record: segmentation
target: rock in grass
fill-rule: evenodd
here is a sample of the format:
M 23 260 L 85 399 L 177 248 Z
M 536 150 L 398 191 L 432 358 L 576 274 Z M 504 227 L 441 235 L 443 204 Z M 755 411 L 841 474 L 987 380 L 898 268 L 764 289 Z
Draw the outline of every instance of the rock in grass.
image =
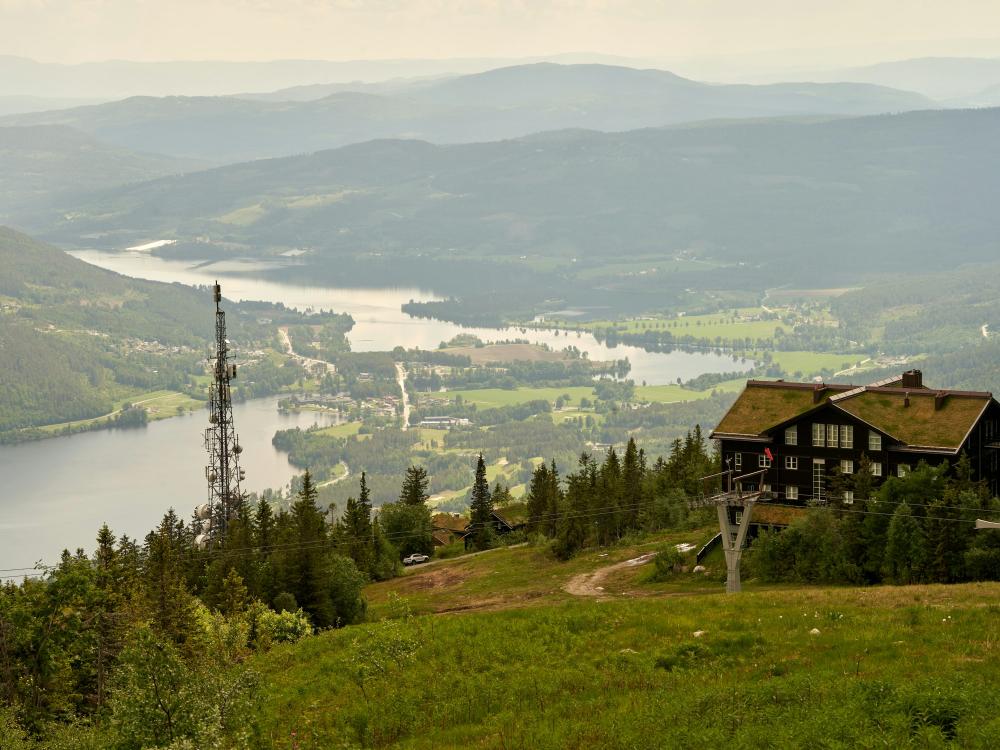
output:
M 819 635 L 821 631 L 818 628 L 814 628 L 810 630 L 810 634 L 813 635 Z

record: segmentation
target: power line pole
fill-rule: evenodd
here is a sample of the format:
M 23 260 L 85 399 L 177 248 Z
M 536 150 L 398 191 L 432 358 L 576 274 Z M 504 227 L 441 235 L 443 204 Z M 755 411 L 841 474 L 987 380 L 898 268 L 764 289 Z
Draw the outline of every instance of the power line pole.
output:
M 205 446 L 210 459 L 205 471 L 209 491 L 208 504 L 197 507 L 195 516 L 202 520 L 202 532 L 195 541 L 199 547 L 206 547 L 210 541 L 220 541 L 225 538 L 229 522 L 237 515 L 244 500 L 239 484 L 246 476 L 239 466 L 239 457 L 242 451 L 233 423 L 231 392 L 231 381 L 237 377 L 237 366 L 230 362 L 229 343 L 226 334 L 225 312 L 221 308 L 221 286 L 215 282 L 213 289 L 215 307 L 215 357 L 211 360 L 213 378 L 210 389 L 209 408 L 209 426 L 205 430 Z

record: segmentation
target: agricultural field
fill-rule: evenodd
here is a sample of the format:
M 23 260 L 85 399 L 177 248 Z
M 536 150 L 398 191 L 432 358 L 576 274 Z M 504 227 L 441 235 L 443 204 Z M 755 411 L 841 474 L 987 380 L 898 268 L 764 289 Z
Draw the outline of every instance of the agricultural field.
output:
M 502 389 L 480 389 L 452 390 L 435 393 L 419 394 L 426 398 L 447 398 L 453 401 L 458 395 L 466 402 L 475 404 L 479 409 L 491 408 L 521 404 L 536 400 L 544 400 L 554 403 L 559 397 L 568 395 L 570 399 L 567 403 L 571 406 L 578 405 L 583 398 L 592 400 L 596 399 L 594 388 L 587 386 L 574 386 L 561 388 L 525 387 L 510 390 Z M 653 386 L 635 386 L 635 400 L 665 403 L 700 400 L 710 397 L 713 389 L 699 391 L 668 384 Z M 716 389 L 726 392 L 738 392 L 745 384 L 745 380 L 739 379 L 719 384 Z
M 265 685 L 258 737 L 263 745 L 314 748 L 347 746 L 443 748 L 834 747 L 994 747 L 1000 739 L 1000 697 L 993 688 L 1000 668 L 998 584 L 858 588 L 754 587 L 738 595 L 725 595 L 717 577 L 686 574 L 676 583 L 646 584 L 650 565 L 628 564 L 659 545 L 695 539 L 708 529 L 587 553 L 562 564 L 537 547 L 515 547 L 424 565 L 397 580 L 367 587 L 370 619 L 393 618 L 325 633 L 252 660 Z M 371 656 L 391 644 L 397 658 Z

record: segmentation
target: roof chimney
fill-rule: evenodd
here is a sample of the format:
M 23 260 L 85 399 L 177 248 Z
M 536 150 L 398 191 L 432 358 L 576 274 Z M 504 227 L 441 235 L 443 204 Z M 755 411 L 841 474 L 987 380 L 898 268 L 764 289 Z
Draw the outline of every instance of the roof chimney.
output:
M 910 405 L 910 393 L 906 391 L 904 398 L 904 404 L 903 402 L 904 408 L 911 406 Z
M 943 408 L 945 399 L 947 395 L 945 391 L 937 391 L 935 394 L 935 412 Z
M 823 395 L 826 388 L 822 382 L 813 386 L 813 403 L 816 404 L 820 403 L 823 399 Z
M 922 388 L 922 371 L 918 369 L 913 369 L 907 371 L 902 374 L 901 384 L 903 388 Z

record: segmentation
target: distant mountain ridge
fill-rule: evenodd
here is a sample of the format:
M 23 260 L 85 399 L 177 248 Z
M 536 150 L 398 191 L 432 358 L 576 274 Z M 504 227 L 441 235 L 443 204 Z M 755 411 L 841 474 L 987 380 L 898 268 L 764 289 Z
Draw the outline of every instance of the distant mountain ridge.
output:
M 815 76 L 814 80 L 829 81 L 856 81 L 918 92 L 935 100 L 958 106 L 972 103 L 970 99 L 989 87 L 1000 86 L 1000 59 L 988 58 L 926 57 L 883 62 L 867 66 L 826 71 Z
M 417 81 L 380 93 L 341 91 L 317 100 L 298 101 L 248 100 L 232 97 L 139 97 L 93 106 L 0 118 L 0 125 L 63 125 L 76 128 L 115 146 L 224 163 L 314 151 L 380 138 L 414 138 L 439 143 L 464 143 L 503 140 L 541 131 L 574 128 L 616 131 L 710 119 L 818 115 L 850 116 L 928 108 L 934 104 L 917 94 L 863 84 L 784 83 L 763 86 L 703 84 L 664 71 L 601 65 L 563 65 L 540 63 L 510 67 L 436 81 Z

